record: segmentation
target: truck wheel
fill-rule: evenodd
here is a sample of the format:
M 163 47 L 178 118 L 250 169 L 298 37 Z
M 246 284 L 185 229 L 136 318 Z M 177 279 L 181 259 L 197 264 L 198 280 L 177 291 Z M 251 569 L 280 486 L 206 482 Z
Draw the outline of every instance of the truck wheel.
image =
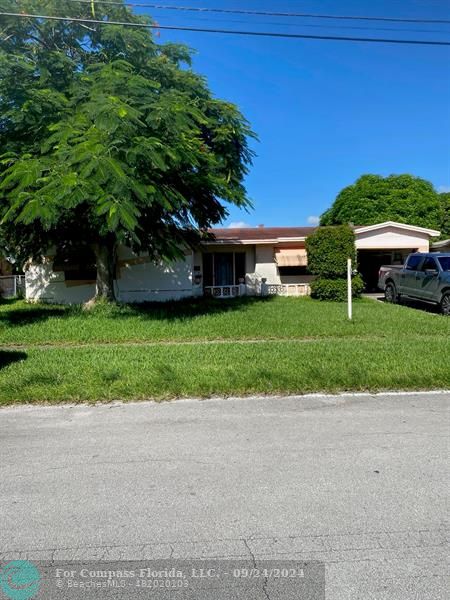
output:
M 397 294 L 395 285 L 392 283 L 388 283 L 385 288 L 385 301 L 389 303 L 396 303 L 397 301 Z
M 441 305 L 441 311 L 443 315 L 450 316 L 450 292 L 445 292 L 441 300 L 440 307 Z

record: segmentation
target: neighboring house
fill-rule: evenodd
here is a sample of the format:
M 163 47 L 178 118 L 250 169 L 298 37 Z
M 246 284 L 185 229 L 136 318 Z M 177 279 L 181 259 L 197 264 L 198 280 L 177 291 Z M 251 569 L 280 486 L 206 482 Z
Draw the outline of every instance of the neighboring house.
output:
M 317 228 L 311 227 L 261 227 L 256 228 L 212 230 L 216 238 L 205 243 L 196 251 L 186 252 L 185 258 L 168 264 L 154 265 L 146 254 L 137 256 L 125 247 L 119 247 L 116 280 L 116 292 L 118 300 L 126 302 L 160 301 L 206 295 L 223 298 L 245 295 L 266 295 L 271 294 L 294 295 L 307 295 L 312 277 L 308 272 L 305 239 Z M 402 264 L 407 254 L 416 251 L 429 251 L 430 238 L 439 236 L 439 231 L 393 222 L 386 222 L 375 225 L 354 227 L 358 252 L 359 269 L 369 290 L 376 287 L 379 267 L 383 264 Z M 31 300 L 42 300 L 63 303 L 81 303 L 91 298 L 95 292 L 95 265 L 91 256 L 80 256 L 72 262 L 62 261 L 56 256 L 48 255 L 42 264 L 30 264 L 26 272 L 26 297 Z
M 443 240 L 436 242 L 434 242 L 431 246 L 431 251 L 442 252 L 446 253 L 449 252 L 450 254 L 450 239 L 445 239 L 447 240 Z

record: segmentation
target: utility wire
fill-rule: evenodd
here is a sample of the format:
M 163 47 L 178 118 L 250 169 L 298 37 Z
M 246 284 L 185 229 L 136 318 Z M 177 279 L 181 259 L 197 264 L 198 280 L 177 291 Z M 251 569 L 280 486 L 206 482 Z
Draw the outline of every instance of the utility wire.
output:
M 450 41 L 437 41 L 419 40 L 376 38 L 340 36 L 299 34 L 293 33 L 267 32 L 250 31 L 246 30 L 214 29 L 153 24 L 112 21 L 67 17 L 18 13 L 0 12 L 0 16 L 6 16 L 24 19 L 35 19 L 40 20 L 44 19 L 56 21 L 70 22 L 84 24 L 96 24 L 106 26 L 119 26 L 141 28 L 148 28 L 160 30 L 188 31 L 195 32 L 237 35 L 248 36 L 299 39 L 308 39 L 376 43 L 384 43 L 418 45 L 450 46 Z
M 206 12 L 228 14 L 236 14 L 254 16 L 269 16 L 288 17 L 303 18 L 326 19 L 353 20 L 378 21 L 413 23 L 446 24 L 450 24 L 450 19 L 405 18 L 389 17 L 358 16 L 356 15 L 339 15 L 319 14 L 288 12 L 261 11 L 257 10 L 216 8 L 208 7 L 175 6 L 151 3 L 127 2 L 120 2 L 112 0 L 94 0 L 99 4 L 103 4 L 115 6 L 126 6 L 140 8 L 149 8 L 161 10 L 165 10 L 195 12 Z M 92 0 L 68 0 L 72 2 L 92 4 Z
M 434 34 L 438 33 L 449 34 L 450 30 L 433 28 L 425 29 L 397 27 L 379 27 L 367 24 L 368 25 L 324 24 L 301 23 L 301 28 L 310 28 L 326 30 L 333 29 L 342 31 L 344 30 L 374 31 L 412 33 L 423 33 Z M 232 24 L 239 24 L 268 25 L 277 27 L 281 26 L 286 27 L 298 27 L 298 22 L 272 21 L 250 21 L 242 19 L 209 17 L 196 16 L 194 24 L 198 22 L 215 24 L 219 23 Z M 102 2 L 102 0 L 68 0 L 74 2 Z M 151 17 L 156 19 L 160 16 L 152 13 Z M 127 6 L 135 6 L 135 4 L 128 3 Z
M 368 25 L 339 25 L 302 23 L 267 21 L 261 22 L 258 21 L 250 23 L 256 26 L 261 25 L 268 25 L 278 27 L 282 26 L 287 28 L 298 27 L 310 29 L 333 30 L 338 30 L 344 32 L 344 30 L 351 30 L 376 32 L 380 31 L 385 32 L 422 33 L 434 34 L 439 33 L 446 34 L 450 34 L 450 30 L 442 29 L 431 29 L 392 27 L 379 27 Z M 203 23 L 222 24 L 232 25 L 237 24 L 249 24 L 249 20 L 229 18 L 224 19 L 211 17 L 199 17 L 195 17 L 194 25 L 199 22 Z M 159 22 L 160 15 L 152 13 L 151 18 Z

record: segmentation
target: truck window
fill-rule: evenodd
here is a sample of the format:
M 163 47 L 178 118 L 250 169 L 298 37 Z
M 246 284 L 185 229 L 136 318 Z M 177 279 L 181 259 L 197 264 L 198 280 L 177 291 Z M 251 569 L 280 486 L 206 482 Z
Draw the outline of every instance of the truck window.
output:
M 422 260 L 422 256 L 418 255 L 412 255 L 408 258 L 406 266 L 407 271 L 408 270 L 417 270 L 419 265 Z
M 424 261 L 421 268 L 421 271 L 432 270 L 438 270 L 436 262 L 434 258 L 428 257 L 424 260 Z
M 438 260 L 440 264 L 443 271 L 450 271 L 450 257 L 445 257 L 439 257 Z

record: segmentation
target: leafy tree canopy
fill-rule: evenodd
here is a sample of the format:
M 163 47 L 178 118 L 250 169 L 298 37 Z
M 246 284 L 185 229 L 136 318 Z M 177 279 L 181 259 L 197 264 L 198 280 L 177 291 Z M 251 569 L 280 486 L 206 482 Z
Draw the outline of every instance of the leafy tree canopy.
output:
M 440 193 L 441 209 L 442 213 L 441 220 L 442 223 L 441 228 L 441 236 L 444 240 L 450 238 L 450 192 Z
M 60 246 L 92 245 L 97 255 L 97 294 L 112 298 L 115 249 L 120 242 L 138 251 L 149 251 L 154 258 L 175 258 L 187 244 L 194 245 L 208 227 L 221 221 L 227 215 L 226 202 L 245 207 L 250 205 L 242 182 L 253 157 L 247 139 L 253 135 L 249 125 L 235 105 L 215 98 L 208 88 L 206 81 L 191 69 L 191 51 L 183 45 L 157 44 L 147 28 L 93 25 L 45 20 L 2 18 L 0 30 L 0 209 L 3 243 L 22 256 L 37 256 L 53 244 Z M 20 9 L 26 13 L 92 18 L 92 4 L 57 0 L 21 0 Z M 133 15 L 126 7 L 95 3 L 95 19 L 148 23 L 147 17 Z M 0 10 L 18 12 L 15 0 L 0 0 Z
M 332 206 L 321 217 L 321 225 L 332 225 L 346 223 L 352 223 L 356 225 L 369 225 L 391 220 L 440 230 L 442 226 L 442 201 L 431 183 L 423 179 L 406 174 L 384 177 L 377 175 L 363 175 L 353 184 L 343 189 L 338 195 Z

